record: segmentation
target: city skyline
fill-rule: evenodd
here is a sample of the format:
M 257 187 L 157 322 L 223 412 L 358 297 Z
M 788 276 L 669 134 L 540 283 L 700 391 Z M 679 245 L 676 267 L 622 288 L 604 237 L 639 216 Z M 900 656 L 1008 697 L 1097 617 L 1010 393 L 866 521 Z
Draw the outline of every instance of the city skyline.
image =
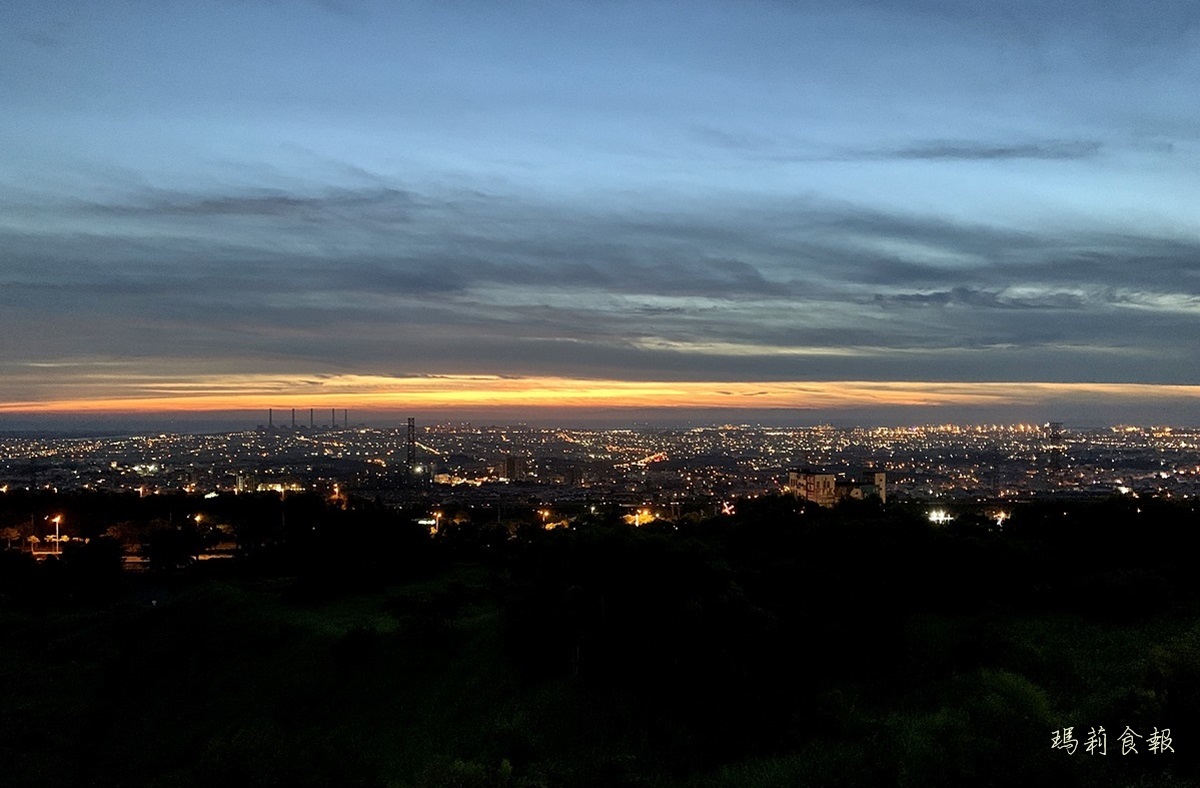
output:
M 1182 1 L 1123 8 L 1095 0 L 1052 9 L 1038 3 L 865 2 L 639 3 L 390 4 L 336 0 L 304 3 L 19 3 L 0 11 L 0 146 L 0 430 L 74 419 L 239 419 L 272 406 L 579 423 L 630 418 L 696 422 L 742 414 L 749 420 L 890 423 L 1009 420 L 1196 424 L 1200 395 L 1194 325 L 1200 310 L 1200 195 L 1196 195 L 1200 11 Z
M 733 424 L 698 428 L 573 428 L 463 424 L 416 425 L 410 422 L 388 428 L 323 423 L 284 411 L 273 423 L 227 433 L 12 437 L 0 434 L 0 493 L 109 491 L 153 495 L 183 493 L 208 500 L 229 493 L 301 491 L 426 504 L 432 512 L 440 504 L 618 503 L 628 505 L 725 501 L 806 490 L 810 499 L 829 506 L 838 498 L 838 473 L 851 485 L 841 492 L 888 501 L 1027 502 L 1046 497 L 1081 500 L 1123 496 L 1186 500 L 1200 493 L 1200 429 L 1142 428 L 1065 429 L 1061 424 L 840 428 L 829 426 L 783 428 Z

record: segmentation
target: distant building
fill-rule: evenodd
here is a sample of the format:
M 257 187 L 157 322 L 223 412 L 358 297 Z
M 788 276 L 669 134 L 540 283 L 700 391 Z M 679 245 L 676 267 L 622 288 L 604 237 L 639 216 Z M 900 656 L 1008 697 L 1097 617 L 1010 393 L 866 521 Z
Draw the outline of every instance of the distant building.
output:
M 497 477 L 512 481 L 516 481 L 525 479 L 527 473 L 526 464 L 526 459 L 523 457 L 508 455 L 498 467 Z
M 832 506 L 842 499 L 865 499 L 876 495 L 882 502 L 886 502 L 886 473 L 875 469 L 864 469 L 857 476 L 849 477 L 831 472 L 806 468 L 789 472 L 787 489 L 798 498 L 810 501 L 823 506 Z

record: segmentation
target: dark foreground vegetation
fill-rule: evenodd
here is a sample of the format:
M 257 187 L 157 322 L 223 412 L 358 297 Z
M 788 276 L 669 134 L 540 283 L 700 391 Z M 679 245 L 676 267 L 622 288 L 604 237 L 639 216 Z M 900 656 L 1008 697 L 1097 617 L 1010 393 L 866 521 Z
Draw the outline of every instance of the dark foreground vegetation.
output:
M 569 527 L 544 531 L 536 512 L 509 520 L 447 516 L 436 537 L 403 512 L 301 496 L 206 502 L 202 519 L 183 515 L 192 500 L 168 502 L 96 496 L 52 500 L 9 495 L 4 514 L 14 524 L 60 508 L 80 530 L 59 557 L 41 561 L 15 549 L 0 553 L 0 764 L 6 785 L 255 786 L 985 785 L 1200 785 L 1200 575 L 1195 571 L 1197 515 L 1191 504 L 1121 500 L 1020 506 L 1001 530 L 980 513 L 932 527 L 923 508 L 863 503 L 805 513 L 786 497 L 740 502 L 737 515 L 628 526 L 614 513 L 580 514 Z M 226 560 L 193 560 L 217 538 L 201 525 L 219 523 L 237 554 Z M 136 531 L 148 563 L 142 573 L 121 570 L 122 541 Z M 1107 755 L 1084 751 L 1090 728 L 1107 731 Z M 1151 753 L 1149 736 L 1170 728 L 1173 752 Z M 1121 755 L 1125 726 L 1138 734 L 1137 754 Z M 1053 731 L 1078 741 L 1074 753 L 1051 747 Z

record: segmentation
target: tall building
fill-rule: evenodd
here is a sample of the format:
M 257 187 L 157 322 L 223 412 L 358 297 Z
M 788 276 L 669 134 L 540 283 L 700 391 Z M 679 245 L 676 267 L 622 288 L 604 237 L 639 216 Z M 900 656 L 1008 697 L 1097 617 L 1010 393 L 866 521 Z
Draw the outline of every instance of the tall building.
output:
M 500 478 L 512 481 L 523 480 L 526 476 L 527 470 L 525 458 L 511 455 L 507 455 L 499 467 L 497 475 Z
M 1047 464 L 1047 471 L 1049 479 L 1053 484 L 1062 485 L 1063 481 L 1066 444 L 1062 422 L 1049 422 L 1043 426 L 1043 434 L 1045 438 L 1043 449 Z
M 798 498 L 810 501 L 822 506 L 832 506 L 842 499 L 866 499 L 872 497 L 877 497 L 886 504 L 886 472 L 875 469 L 863 469 L 857 476 L 847 477 L 828 471 L 819 471 L 809 468 L 789 472 L 787 489 Z
M 806 468 L 801 470 L 789 472 L 788 488 L 796 497 L 816 503 L 823 506 L 831 506 L 837 501 L 836 488 L 836 474 L 829 472 L 816 471 L 810 468 Z
M 407 417 L 406 444 L 406 460 L 407 468 L 410 473 L 415 473 L 417 468 L 416 455 L 416 439 L 415 418 Z

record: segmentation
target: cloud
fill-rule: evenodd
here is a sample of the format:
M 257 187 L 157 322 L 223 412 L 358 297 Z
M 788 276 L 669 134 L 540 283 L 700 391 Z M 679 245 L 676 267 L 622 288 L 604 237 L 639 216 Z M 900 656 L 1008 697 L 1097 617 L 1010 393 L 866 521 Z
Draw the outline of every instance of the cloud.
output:
M 241 194 L 208 195 L 153 189 L 145 189 L 133 203 L 87 203 L 84 207 L 100 214 L 149 217 L 160 216 L 199 216 L 303 217 L 308 218 L 336 216 L 347 210 L 373 212 L 386 210 L 393 219 L 405 218 L 415 206 L 413 195 L 406 191 L 390 188 L 368 189 L 331 189 L 319 194 L 296 194 L 279 189 L 265 190 L 252 190 Z
M 1102 143 L 1092 140 L 1069 141 L 1051 140 L 1009 144 L 990 144 L 974 142 L 933 142 L 900 149 L 880 155 L 884 157 L 904 159 L 946 160 L 950 159 L 965 160 L 1029 159 L 1052 160 L 1074 160 L 1094 157 L 1102 150 Z
M 364 4 L 355 0 L 308 0 L 307 5 L 313 8 L 335 16 L 356 19 L 365 18 L 366 12 Z M 291 5 L 284 0 L 225 0 L 233 5 L 237 6 L 252 5 L 260 5 L 278 9 L 282 11 L 288 11 Z
M 868 150 L 853 150 L 829 156 L 834 160 L 886 160 L 969 161 L 1034 160 L 1067 161 L 1094 158 L 1102 152 L 1104 144 L 1095 140 L 1039 140 L 1001 143 L 969 140 L 960 141 L 934 140 L 895 148 Z
M 778 139 L 759 134 L 705 127 L 691 130 L 691 137 L 702 144 L 753 160 L 796 163 L 884 161 L 942 161 L 955 162 L 1023 160 L 1048 161 L 1073 161 L 1099 158 L 1106 150 L 1103 141 L 1092 139 L 960 140 L 918 140 L 906 145 L 869 148 L 841 148 L 819 143 Z M 1174 147 L 1168 142 L 1160 142 L 1153 146 L 1140 143 L 1134 147 L 1169 153 Z
M 874 301 L 883 307 L 898 306 L 959 306 L 973 308 L 1012 310 L 1078 310 L 1086 306 L 1086 299 L 1077 292 L 1046 291 L 1033 293 L 1012 294 L 1003 291 L 994 292 L 964 287 L 960 287 L 949 290 L 915 293 L 876 294 Z
M 809 198 L 742 201 L 733 198 L 639 211 L 398 183 L 372 183 L 366 186 L 175 191 L 130 188 L 120 199 L 28 212 L 43 224 L 19 230 L 0 223 L 0 243 L 8 254 L 0 278 L 0 326 L 10 358 L 43 361 L 84 356 L 216 360 L 241 370 L 267 360 L 307 373 L 339 371 L 492 372 L 711 379 L 714 368 L 736 379 L 930 377 L 1066 379 L 1097 372 L 1118 380 L 1186 378 L 1195 358 L 1188 337 L 1200 283 L 1194 272 L 1200 244 L 1181 238 L 1115 231 L 1001 226 Z

